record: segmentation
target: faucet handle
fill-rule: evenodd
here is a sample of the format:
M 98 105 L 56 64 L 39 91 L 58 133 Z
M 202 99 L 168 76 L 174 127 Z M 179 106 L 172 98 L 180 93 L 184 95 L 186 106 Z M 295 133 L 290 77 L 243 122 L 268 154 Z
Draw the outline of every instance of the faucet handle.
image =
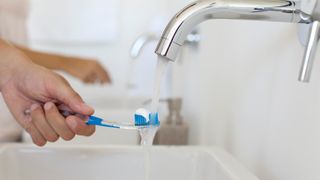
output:
M 320 23 L 319 21 L 313 21 L 310 26 L 309 32 L 309 36 L 303 60 L 300 71 L 299 80 L 299 81 L 304 82 L 309 82 L 312 70 L 313 64 L 319 41 Z
M 151 41 L 155 41 L 159 39 L 159 37 L 154 33 L 147 33 L 140 35 L 134 42 L 132 46 L 130 51 L 130 55 L 132 59 L 136 59 L 140 54 L 143 48 L 147 43 Z

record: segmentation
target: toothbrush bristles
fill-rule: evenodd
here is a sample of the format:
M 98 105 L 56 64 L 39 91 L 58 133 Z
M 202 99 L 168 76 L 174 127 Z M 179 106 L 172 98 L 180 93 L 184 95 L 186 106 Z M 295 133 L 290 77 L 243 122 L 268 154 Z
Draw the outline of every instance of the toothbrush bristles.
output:
M 135 125 L 138 126 L 144 126 L 148 125 L 148 124 L 145 119 L 144 117 L 137 115 L 135 117 Z

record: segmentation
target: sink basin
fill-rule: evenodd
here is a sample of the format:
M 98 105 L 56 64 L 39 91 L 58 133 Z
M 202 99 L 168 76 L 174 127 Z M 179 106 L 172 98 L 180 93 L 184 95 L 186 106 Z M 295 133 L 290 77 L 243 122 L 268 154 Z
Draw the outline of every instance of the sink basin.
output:
M 259 180 L 255 176 L 248 171 L 241 165 L 230 155 L 223 150 L 218 148 L 210 147 L 158 147 L 145 148 L 137 146 L 96 146 L 84 147 L 72 145 L 73 146 L 54 146 L 43 148 L 37 148 L 32 146 L 20 145 L 5 145 L 0 148 L 0 179 L 7 180 L 104 180 L 108 179 L 113 180 L 207 180 Z

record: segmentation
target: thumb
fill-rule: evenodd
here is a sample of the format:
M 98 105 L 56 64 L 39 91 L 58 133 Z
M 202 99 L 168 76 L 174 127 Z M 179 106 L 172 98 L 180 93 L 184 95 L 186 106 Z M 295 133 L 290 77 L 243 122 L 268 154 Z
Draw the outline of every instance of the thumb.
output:
M 66 105 L 74 112 L 79 113 L 85 115 L 92 115 L 94 112 L 93 108 L 92 108 L 86 104 L 85 103 L 77 92 L 74 91 L 70 85 L 66 84 L 64 84 L 58 88 L 57 87 L 53 93 L 54 97 L 55 98 L 60 102 Z

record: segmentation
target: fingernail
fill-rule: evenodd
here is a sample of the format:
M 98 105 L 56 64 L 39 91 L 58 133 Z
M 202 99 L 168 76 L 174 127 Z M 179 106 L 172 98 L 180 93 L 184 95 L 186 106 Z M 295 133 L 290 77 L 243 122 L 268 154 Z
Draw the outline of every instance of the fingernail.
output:
M 32 104 L 30 108 L 31 111 L 33 111 L 40 107 L 38 104 Z
M 53 103 L 49 102 L 45 104 L 44 107 L 45 110 L 49 110 L 53 107 Z

